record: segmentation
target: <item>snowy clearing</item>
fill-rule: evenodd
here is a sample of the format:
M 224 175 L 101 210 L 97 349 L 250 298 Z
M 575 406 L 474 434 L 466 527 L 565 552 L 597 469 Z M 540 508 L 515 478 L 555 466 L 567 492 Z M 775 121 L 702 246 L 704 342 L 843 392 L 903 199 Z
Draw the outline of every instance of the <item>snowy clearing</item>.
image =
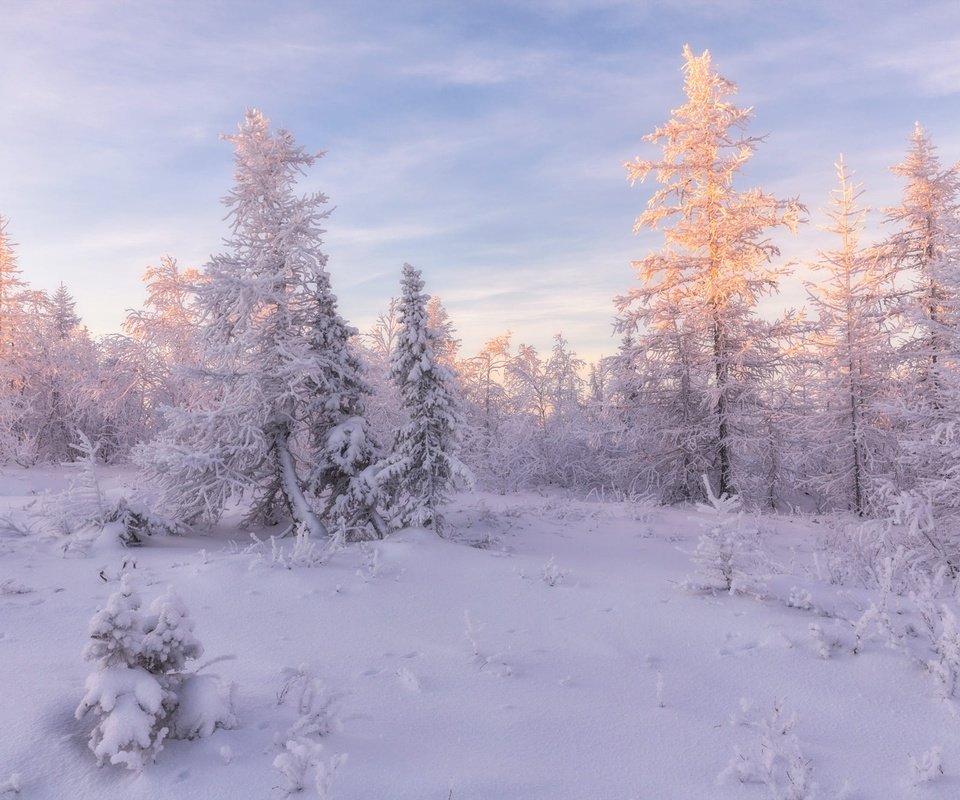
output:
M 52 535 L 8 531 L 0 537 L 0 720 L 0 798 L 278 798 L 288 793 L 299 768 L 306 797 L 400 800 L 723 798 L 951 798 L 960 794 L 956 709 L 928 662 L 939 658 L 912 600 L 855 584 L 832 585 L 815 547 L 828 531 L 827 521 L 744 516 L 740 527 L 758 531 L 753 594 L 700 591 L 681 585 L 699 580 L 691 554 L 713 522 L 708 511 L 568 500 L 560 496 L 459 496 L 447 512 L 458 542 L 410 529 L 377 543 L 348 545 L 312 568 L 278 566 L 268 540 L 259 546 L 229 518 L 207 535 L 154 537 L 135 550 L 96 539 L 83 557 Z M 91 617 L 117 589 L 123 572 L 132 574 L 145 602 L 172 587 L 186 604 L 206 653 L 196 663 L 227 657 L 201 671 L 233 684 L 238 726 L 194 741 L 169 741 L 142 773 L 97 763 L 87 744 L 92 722 L 73 718 L 91 665 L 81 660 Z M 1 481 L 5 508 L 22 509 L 33 492 L 65 483 L 57 470 L 11 471 Z M 314 771 L 333 766 L 341 754 L 349 756 L 316 785 Z M 114 470 L 103 484 L 118 487 L 125 475 Z M 883 612 L 862 620 L 872 602 Z

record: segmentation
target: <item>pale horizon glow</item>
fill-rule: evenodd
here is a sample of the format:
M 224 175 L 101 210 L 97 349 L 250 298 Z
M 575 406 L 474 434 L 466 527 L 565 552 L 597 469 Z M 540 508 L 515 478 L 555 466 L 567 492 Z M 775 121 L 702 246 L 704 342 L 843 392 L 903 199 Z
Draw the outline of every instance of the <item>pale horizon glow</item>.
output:
M 202 267 L 227 233 L 220 201 L 232 184 L 232 152 L 217 134 L 234 131 L 246 107 L 257 107 L 307 149 L 326 151 L 302 186 L 331 197 L 325 249 L 341 310 L 352 325 L 365 330 L 397 291 L 404 261 L 422 270 L 428 292 L 441 297 L 469 355 L 502 331 L 545 352 L 559 331 L 586 360 L 616 351 L 612 300 L 637 281 L 629 262 L 662 245 L 662 236 L 631 232 L 654 187 L 629 185 L 622 162 L 657 153 L 641 139 L 682 103 L 681 48 L 710 49 L 716 70 L 740 86 L 739 102 L 756 109 L 749 133 L 766 136 L 740 185 L 759 185 L 780 197 L 797 196 L 811 210 L 798 238 L 779 237 L 784 261 L 808 259 L 832 243 L 820 231 L 841 151 L 872 210 L 864 243 L 884 232 L 877 209 L 897 202 L 901 185 L 888 168 L 903 157 L 915 120 L 929 133 L 945 166 L 960 158 L 960 5 L 954 2 L 810 2 L 802 4 L 566 0 L 446 3 L 436 0 L 409 3 L 280 1 L 269 8 L 253 2 L 135 4 L 102 0 L 79 3 L 40 0 L 5 7 L 0 38 L 0 97 L 10 112 L 0 155 L 0 206 L 25 280 L 40 290 L 67 284 L 85 324 L 96 334 L 117 332 L 127 311 L 144 303 L 143 271 L 169 253 L 184 267 Z M 800 277 L 785 282 L 770 308 L 804 304 Z

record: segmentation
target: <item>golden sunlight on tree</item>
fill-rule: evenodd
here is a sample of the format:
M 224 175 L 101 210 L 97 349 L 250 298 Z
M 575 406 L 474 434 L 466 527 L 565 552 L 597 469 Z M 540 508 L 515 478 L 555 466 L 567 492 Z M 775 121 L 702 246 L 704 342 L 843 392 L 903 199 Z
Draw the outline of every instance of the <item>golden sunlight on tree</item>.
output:
M 736 451 L 746 446 L 757 418 L 748 408 L 756 405 L 762 377 L 771 370 L 764 349 L 773 334 L 752 312 L 760 296 L 775 291 L 782 269 L 770 263 L 780 253 L 767 231 L 782 226 L 795 232 L 805 208 L 795 200 L 779 200 L 760 189 L 737 190 L 733 181 L 762 139 L 743 133 L 753 111 L 734 105 L 729 98 L 737 93 L 736 85 L 714 72 L 709 51 L 697 56 L 687 47 L 683 48 L 686 102 L 672 112 L 672 118 L 643 139 L 663 147 L 660 160 L 638 159 L 625 165 L 631 182 L 643 181 L 653 172 L 660 185 L 635 223 L 635 232 L 664 226 L 665 248 L 634 263 L 643 285 L 618 298 L 619 331 L 643 333 L 636 341 L 659 381 L 669 382 L 653 393 L 664 400 L 664 390 L 674 395 L 667 403 L 680 413 L 687 427 L 696 419 L 702 429 L 678 442 L 672 434 L 663 446 L 679 460 L 680 497 L 700 496 L 699 475 L 708 472 L 716 481 L 719 494 L 735 489 Z M 711 411 L 704 419 L 700 409 L 705 407 Z

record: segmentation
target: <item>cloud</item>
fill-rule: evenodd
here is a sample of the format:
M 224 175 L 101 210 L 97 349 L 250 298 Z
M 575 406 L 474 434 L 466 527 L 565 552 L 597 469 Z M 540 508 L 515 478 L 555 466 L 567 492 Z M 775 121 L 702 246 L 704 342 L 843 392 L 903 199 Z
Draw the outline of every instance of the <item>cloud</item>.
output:
M 634 284 L 629 261 L 663 244 L 660 234 L 632 235 L 630 226 L 654 187 L 627 185 L 621 162 L 657 149 L 640 140 L 682 102 L 681 46 L 712 49 L 718 70 L 741 84 L 741 102 L 757 106 L 753 132 L 770 133 L 743 177 L 781 196 L 799 195 L 811 208 L 810 232 L 784 243 L 784 255 L 812 256 L 821 240 L 813 227 L 833 185 L 832 165 L 841 149 L 866 185 L 868 205 L 894 203 L 901 187 L 886 168 L 901 157 L 914 118 L 928 126 L 948 162 L 958 156 L 956 104 L 942 99 L 957 90 L 960 72 L 953 62 L 960 11 L 953 2 L 881 3 L 653 2 L 618 0 L 532 0 L 528 3 L 420 0 L 393 6 L 371 0 L 280 0 L 269 7 L 251 0 L 141 4 L 107 0 L 37 0 L 4 8 L 4 42 L 0 50 L 0 102 L 17 112 L 0 149 L 0 211 L 10 218 L 26 278 L 45 286 L 64 280 L 77 296 L 82 314 L 105 329 L 142 298 L 142 268 L 168 251 L 187 265 L 205 262 L 226 231 L 220 199 L 231 187 L 231 150 L 216 135 L 233 130 L 245 106 L 258 106 L 308 148 L 329 151 L 301 184 L 304 191 L 324 190 L 335 209 L 326 227 L 332 277 L 346 315 L 362 327 L 395 293 L 403 260 L 423 268 L 429 289 L 445 298 L 466 342 L 481 342 L 506 326 L 541 348 L 561 329 L 581 353 L 609 352 L 612 297 Z

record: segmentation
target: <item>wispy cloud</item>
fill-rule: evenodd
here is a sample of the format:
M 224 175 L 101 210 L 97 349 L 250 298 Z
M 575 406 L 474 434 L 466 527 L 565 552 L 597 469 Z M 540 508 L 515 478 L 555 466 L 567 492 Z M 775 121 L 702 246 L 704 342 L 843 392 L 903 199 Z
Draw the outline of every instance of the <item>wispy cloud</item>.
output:
M 10 217 L 26 278 L 46 288 L 64 279 L 77 296 L 82 314 L 100 330 L 116 326 L 125 308 L 141 303 L 143 267 L 168 252 L 193 265 L 208 259 L 226 231 L 219 199 L 231 185 L 231 151 L 216 135 L 233 130 L 245 106 L 258 106 L 308 148 L 328 150 L 302 187 L 329 193 L 334 210 L 326 237 L 334 283 L 346 314 L 364 326 L 395 292 L 402 261 L 423 267 L 429 288 L 444 298 L 467 344 L 512 327 L 517 339 L 547 348 L 550 335 L 562 330 L 581 353 L 610 352 L 611 297 L 632 286 L 631 261 L 663 242 L 655 233 L 635 237 L 629 229 L 653 187 L 628 187 L 621 162 L 656 149 L 640 140 L 682 102 L 681 46 L 712 49 L 718 70 L 741 84 L 741 100 L 756 107 L 755 133 L 770 133 L 744 177 L 782 196 L 799 195 L 810 207 L 813 224 L 833 184 L 832 163 L 842 149 L 867 187 L 869 205 L 893 203 L 900 187 L 886 167 L 900 158 L 914 118 L 927 124 L 947 161 L 960 157 L 960 104 L 947 102 L 960 88 L 957 52 L 960 11 L 954 0 L 917 3 L 812 0 L 805 3 L 596 0 L 466 0 L 461 3 L 421 0 L 391 5 L 373 0 L 308 0 L 130 3 L 119 0 L 6 4 L 0 36 L 0 103 L 17 112 L 8 121 L 0 154 L 0 212 Z M 818 233 L 785 242 L 784 256 L 814 255 Z

